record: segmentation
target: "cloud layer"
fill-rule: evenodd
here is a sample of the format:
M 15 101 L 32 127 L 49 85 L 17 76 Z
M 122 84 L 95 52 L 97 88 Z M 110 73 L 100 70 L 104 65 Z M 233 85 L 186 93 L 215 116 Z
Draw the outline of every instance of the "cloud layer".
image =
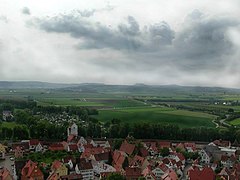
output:
M 99 82 L 115 84 L 132 84 L 136 83 L 198 85 L 240 87 L 239 73 L 240 63 L 239 59 L 240 53 L 240 22 L 236 13 L 229 13 L 222 5 L 222 11 L 215 12 L 215 8 L 203 7 L 198 9 L 191 5 L 186 9 L 181 10 L 181 16 L 174 12 L 172 17 L 162 9 L 153 19 L 149 21 L 150 14 L 157 13 L 154 5 L 148 8 L 148 5 L 129 10 L 123 3 L 117 6 L 103 5 L 94 7 L 70 9 L 66 11 L 59 10 L 53 13 L 38 11 L 38 7 L 34 7 L 30 4 L 15 8 L 23 15 L 15 18 L 11 15 L 0 15 L 0 26 L 3 35 L 0 39 L 0 74 L 1 80 L 36 80 L 58 82 Z M 232 4 L 223 5 L 232 8 L 232 12 L 238 12 Z M 145 8 L 153 11 L 146 11 L 146 17 L 141 16 Z M 166 7 L 174 4 L 166 3 Z M 161 14 L 168 14 L 161 18 Z

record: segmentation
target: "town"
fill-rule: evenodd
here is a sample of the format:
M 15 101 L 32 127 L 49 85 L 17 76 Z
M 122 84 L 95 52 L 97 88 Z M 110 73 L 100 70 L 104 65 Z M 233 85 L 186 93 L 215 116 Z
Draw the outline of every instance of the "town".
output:
M 60 179 L 64 180 L 83 179 L 134 179 L 171 180 L 184 179 L 195 180 L 199 179 L 210 180 L 219 179 L 224 180 L 240 178 L 240 147 L 237 142 L 231 143 L 230 141 L 218 140 L 209 143 L 203 142 L 182 142 L 161 140 L 139 139 L 129 136 L 122 140 L 106 139 L 91 139 L 78 136 L 78 127 L 74 122 L 66 129 L 67 133 L 66 139 L 60 142 L 55 142 L 41 141 L 36 139 L 24 140 L 6 145 L 0 144 L 1 161 L 10 161 L 6 168 L 1 165 L 0 174 L 0 179 L 6 180 L 17 179 L 25 180 L 28 179 L 42 179 L 55 180 Z M 45 158 L 51 154 L 51 161 L 48 163 L 42 162 L 40 157 Z M 41 155 L 36 158 L 37 154 Z

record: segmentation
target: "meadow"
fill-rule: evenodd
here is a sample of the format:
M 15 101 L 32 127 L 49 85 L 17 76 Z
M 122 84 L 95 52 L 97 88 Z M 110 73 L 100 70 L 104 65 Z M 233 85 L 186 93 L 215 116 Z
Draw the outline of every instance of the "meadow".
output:
M 136 123 L 144 123 L 142 122 L 148 123 L 171 124 L 179 125 L 179 127 L 183 128 L 194 127 L 198 127 L 202 126 L 209 127 L 215 127 L 215 126 L 212 122 L 212 120 L 216 118 L 216 116 L 205 113 L 199 112 L 195 112 L 184 110 L 177 110 L 172 108 L 160 107 L 143 107 L 145 108 L 139 107 L 141 108 L 134 108 L 106 110 L 100 110 L 98 115 L 94 117 L 100 120 L 100 121 L 105 122 L 112 120 L 114 118 L 122 120 L 120 121 L 122 122 L 131 124 Z

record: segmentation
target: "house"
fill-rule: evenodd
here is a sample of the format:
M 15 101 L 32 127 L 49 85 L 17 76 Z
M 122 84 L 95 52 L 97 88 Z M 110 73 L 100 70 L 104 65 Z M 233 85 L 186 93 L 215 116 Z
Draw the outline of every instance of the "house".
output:
M 14 150 L 19 146 L 24 152 L 29 151 L 29 140 L 25 141 L 23 141 L 15 143 L 12 144 L 12 149 Z
M 43 143 L 41 142 L 39 142 L 35 148 L 35 152 L 42 152 L 44 149 Z
M 240 179 L 240 164 L 238 163 L 236 164 L 231 168 L 224 167 L 221 171 L 217 176 L 217 178 L 223 180 L 227 180 L 231 179 L 236 180 Z
M 78 142 L 78 144 L 82 144 L 83 145 L 87 144 L 87 140 L 83 137 L 81 136 Z
M 126 167 L 126 171 L 125 169 L 126 173 L 126 179 L 129 180 L 136 180 L 140 178 L 141 176 L 142 178 L 142 173 L 140 172 L 142 172 L 140 168 L 136 167 Z
M 51 168 L 51 172 L 56 174 L 60 176 L 64 176 L 68 174 L 68 170 L 66 166 L 61 162 L 57 160 L 55 160 L 52 164 Z
M 29 141 L 29 149 L 31 150 L 35 150 L 36 146 L 39 144 L 39 140 L 37 139 L 32 139 L 30 140 Z
M 129 155 L 131 155 L 133 152 L 135 148 L 135 145 L 133 144 L 128 143 L 125 139 L 124 141 L 121 145 L 120 149 L 119 150 L 124 152 L 128 154 Z
M 13 117 L 12 112 L 7 110 L 6 110 L 2 112 L 2 117 L 4 121 L 10 121 Z
M 201 162 L 205 164 L 209 164 L 212 158 L 211 154 L 207 152 L 203 149 L 200 151 L 199 150 L 200 159 L 201 157 L 200 162 Z
M 158 154 L 159 152 L 157 145 L 157 142 L 155 141 L 151 141 L 147 142 L 144 142 L 144 147 L 148 150 L 149 154 L 153 156 L 154 155 Z
M 68 166 L 71 170 L 73 169 L 76 163 L 76 159 L 70 156 L 66 156 L 68 157 L 63 158 L 63 163 Z
M 112 163 L 117 172 L 122 172 L 123 170 L 123 164 L 126 158 L 127 158 L 127 154 L 126 153 L 121 151 L 115 150 L 113 153 L 113 163 Z
M 129 161 L 129 166 L 132 167 L 140 167 L 142 171 L 143 170 L 149 165 L 148 159 L 147 161 L 147 158 L 144 158 L 140 156 L 136 155 L 131 159 Z
M 221 160 L 221 164 L 225 167 L 233 167 L 233 166 L 237 160 L 237 157 L 234 155 L 229 156 L 225 155 L 222 155 Z
M 99 146 L 105 148 L 111 148 L 111 146 L 109 142 L 110 141 L 95 141 L 95 145 L 96 143 L 98 147 Z
M 142 157 L 146 157 L 150 155 L 149 154 L 148 150 L 144 147 L 143 147 L 141 148 L 140 149 L 140 154 Z
M 22 158 L 23 156 L 23 151 L 21 147 L 19 146 L 17 146 L 14 151 L 15 158 Z
M 171 148 L 171 142 L 167 141 L 159 141 L 158 144 L 161 149 L 166 148 Z
M 178 177 L 176 173 L 173 169 L 168 169 L 170 170 L 166 172 L 161 178 L 163 180 L 178 180 Z
M 112 173 L 116 172 L 116 169 L 114 167 L 103 162 L 99 162 L 92 160 L 92 163 L 91 161 L 93 168 L 94 174 L 98 176 L 99 176 L 103 173 Z
M 6 147 L 7 149 L 7 147 L 0 143 L 0 159 L 5 159 Z
M 63 151 L 64 149 L 64 148 L 63 144 L 59 143 L 54 143 L 56 144 L 52 144 L 49 146 L 49 150 L 52 151 Z
M 169 156 L 170 158 L 175 160 L 176 162 L 181 161 L 184 166 L 185 162 L 185 158 L 182 153 L 172 152 L 171 152 Z
M 75 152 L 79 150 L 77 144 L 69 144 L 68 147 L 68 152 Z
M 75 168 L 76 174 L 81 174 L 83 178 L 83 179 L 90 180 L 88 179 L 92 179 L 94 178 L 93 167 L 90 161 L 86 159 L 80 159 L 80 162 L 76 164 Z
M 147 180 L 157 180 L 156 176 L 154 174 L 151 169 L 151 167 L 147 166 L 142 172 L 143 177 Z
M 169 168 L 163 163 L 162 163 L 157 166 L 158 167 L 153 168 L 152 172 L 156 178 L 157 179 L 161 179 L 162 176 L 167 172 Z
M 185 148 L 187 152 L 195 152 L 196 150 L 196 144 L 195 143 L 191 143 L 188 142 L 184 143 L 184 148 Z
M 213 170 L 211 170 L 213 169 L 209 167 L 205 167 L 202 169 L 197 168 L 199 167 L 193 166 L 195 167 L 191 167 L 188 171 L 188 179 L 191 180 L 202 180 L 200 179 L 209 180 L 215 180 L 215 174 Z
M 33 162 L 30 159 L 23 168 L 21 172 L 21 180 L 27 180 L 31 179 L 44 180 L 44 176 L 40 169 L 38 167 L 37 163 Z
M 95 154 L 91 156 L 90 155 L 90 159 L 94 160 L 98 162 L 102 162 L 107 163 L 109 161 L 109 157 L 110 153 L 109 152 L 105 152 L 103 153 Z
M 68 128 L 67 131 L 67 135 L 70 136 L 71 135 L 78 136 L 78 125 L 77 127 L 76 123 L 72 123 Z
M 212 145 L 213 144 L 220 147 L 225 147 L 230 148 L 231 147 L 231 143 L 232 142 L 223 140 L 219 139 L 221 140 L 216 140 L 212 142 Z M 210 143 L 210 144 L 211 144 L 211 143 Z
M 4 169 L 0 169 L 0 180 L 13 180 L 13 178 L 10 173 L 8 169 L 6 168 L 2 168 Z

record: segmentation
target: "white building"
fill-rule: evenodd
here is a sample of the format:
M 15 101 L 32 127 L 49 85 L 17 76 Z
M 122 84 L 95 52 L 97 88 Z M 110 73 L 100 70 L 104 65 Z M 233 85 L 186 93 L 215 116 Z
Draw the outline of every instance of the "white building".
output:
M 70 136 L 71 135 L 78 136 L 78 126 L 74 123 L 68 127 L 67 131 L 67 135 Z

